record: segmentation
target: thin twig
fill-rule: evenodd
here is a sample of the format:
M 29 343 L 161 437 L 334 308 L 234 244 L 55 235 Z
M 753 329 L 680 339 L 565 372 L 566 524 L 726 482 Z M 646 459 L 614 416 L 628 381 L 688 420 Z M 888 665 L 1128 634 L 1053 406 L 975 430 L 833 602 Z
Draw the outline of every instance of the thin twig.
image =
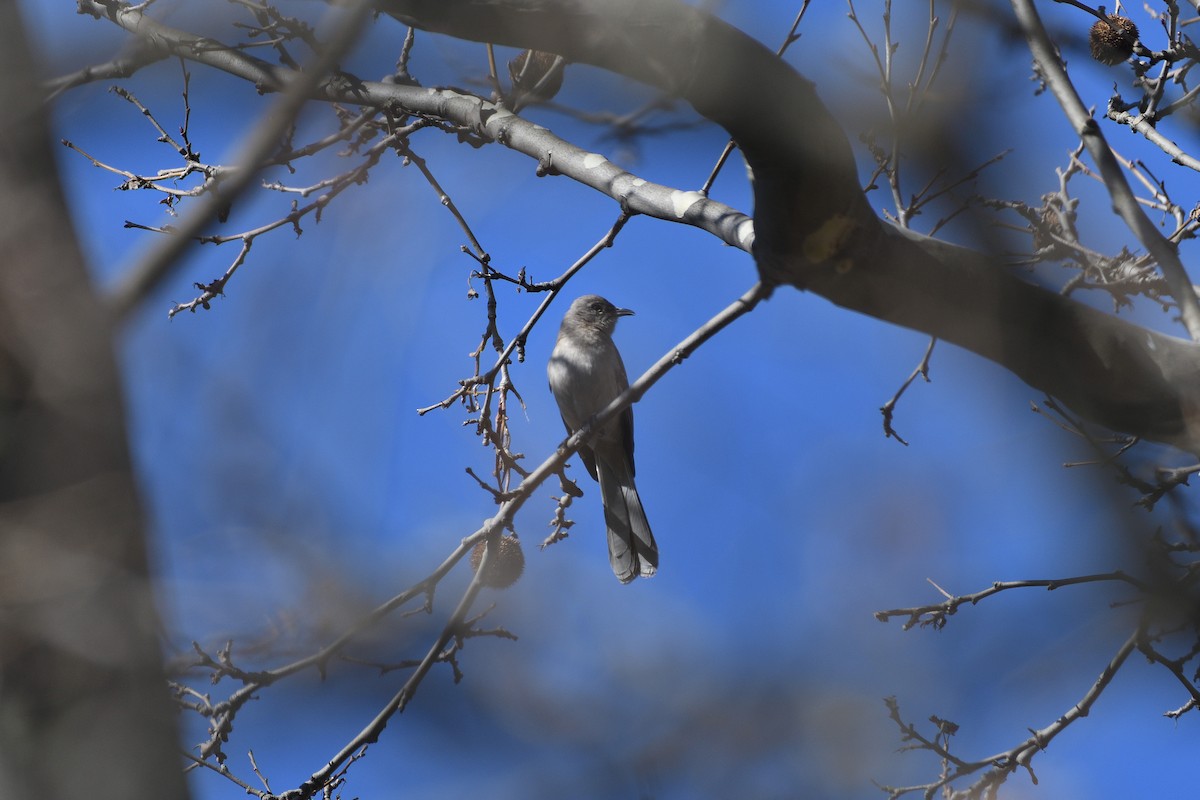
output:
M 984 758 L 968 761 L 952 755 L 944 745 L 920 734 L 914 726 L 901 720 L 894 698 L 888 700 L 891 716 L 901 728 L 901 735 L 904 740 L 917 742 L 916 748 L 930 751 L 940 758 L 954 765 L 954 770 L 944 769 L 937 780 L 927 784 L 901 787 L 882 786 L 892 800 L 917 791 L 930 800 L 946 787 L 965 776 L 986 770 L 968 789 L 953 793 L 953 797 L 995 798 L 997 789 L 1016 770 L 1025 769 L 1037 783 L 1031 764 L 1032 759 L 1073 723 L 1089 714 L 1094 704 L 1108 687 L 1137 645 L 1144 632 L 1140 626 L 1119 648 L 1081 699 L 1045 727 L 1036 730 L 1030 729 L 1031 736 L 1005 751 Z M 938 720 L 940 734 L 946 721 Z
M 956 613 L 959 607 L 967 604 L 974 605 L 986 598 L 1004 591 L 1023 588 L 1043 588 L 1050 591 L 1067 586 L 1101 582 L 1118 582 L 1127 584 L 1141 591 L 1147 591 L 1144 583 L 1120 570 L 1114 572 L 1055 579 L 1039 579 L 996 582 L 986 589 L 974 593 L 950 597 L 941 603 L 908 608 L 901 608 L 875 612 L 875 618 L 884 623 L 895 617 L 908 617 L 902 628 L 908 630 L 917 625 L 939 629 L 944 627 L 948 617 Z
M 920 362 L 892 397 L 880 409 L 883 419 L 885 438 L 894 438 L 904 446 L 908 446 L 908 442 L 895 431 L 892 424 L 894 410 L 900 398 L 918 376 L 923 377 L 926 383 L 930 382 L 929 373 L 930 360 L 937 338 L 932 337 Z

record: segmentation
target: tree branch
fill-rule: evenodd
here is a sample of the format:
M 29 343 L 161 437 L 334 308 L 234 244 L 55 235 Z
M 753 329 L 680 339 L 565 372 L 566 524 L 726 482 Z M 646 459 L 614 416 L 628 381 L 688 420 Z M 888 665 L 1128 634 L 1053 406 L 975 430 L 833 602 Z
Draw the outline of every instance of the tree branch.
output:
M 378 6 L 405 23 L 449 35 L 557 53 L 574 62 L 589 63 L 679 94 L 702 114 L 726 127 L 743 151 L 755 177 L 754 253 L 762 279 L 813 291 L 839 305 L 952 342 L 1000 364 L 1031 385 L 1055 396 L 1091 422 L 1200 453 L 1200 346 L 1125 322 L 1023 281 L 994 256 L 899 230 L 880 221 L 865 201 L 848 141 L 808 81 L 759 43 L 709 14 L 674 0 L 559 0 L 377 0 Z
M 280 98 L 246 137 L 237 160 L 238 166 L 224 181 L 199 199 L 197 205 L 175 226 L 174 235 L 161 237 L 143 252 L 133 266 L 123 276 L 110 301 L 114 314 L 119 318 L 127 316 L 178 261 L 194 236 L 248 187 L 260 166 L 278 146 L 281 136 L 294 121 L 315 86 L 326 78 L 327 74 L 355 41 L 368 15 L 368 3 L 364 0 L 353 0 L 350 9 L 341 11 L 326 46 L 305 69 L 294 73 L 294 79 L 270 87 L 283 90 Z M 155 26 L 142 12 L 142 8 L 80 0 L 79 10 L 107 16 L 157 45 L 165 44 L 164 38 L 156 35 Z M 205 52 L 221 63 L 244 63 L 247 57 L 226 48 L 212 48 L 209 41 L 193 36 L 185 36 L 176 42 L 172 52 L 179 54 Z M 273 79 L 280 73 L 268 72 Z
M 590 63 L 679 94 L 733 135 L 755 174 L 755 221 L 700 194 L 646 183 L 597 155 L 581 150 L 496 105 L 461 93 L 382 83 L 324 80 L 311 93 L 324 100 L 403 109 L 448 120 L 538 160 L 540 174 L 563 174 L 619 200 L 627 210 L 702 227 L 731 245 L 753 250 L 762 280 L 810 290 L 841 306 L 943 339 L 990 359 L 1100 426 L 1200 452 L 1200 346 L 1126 322 L 1023 281 L 992 255 L 903 231 L 881 221 L 865 201 L 848 141 L 807 80 L 762 45 L 713 16 L 674 0 L 376 0 L 379 7 L 408 24 L 460 37 L 553 52 L 575 62 Z M 80 0 L 80 8 L 105 16 L 181 56 L 223 69 L 271 90 L 287 85 L 288 71 L 248 56 L 151 21 L 136 6 Z

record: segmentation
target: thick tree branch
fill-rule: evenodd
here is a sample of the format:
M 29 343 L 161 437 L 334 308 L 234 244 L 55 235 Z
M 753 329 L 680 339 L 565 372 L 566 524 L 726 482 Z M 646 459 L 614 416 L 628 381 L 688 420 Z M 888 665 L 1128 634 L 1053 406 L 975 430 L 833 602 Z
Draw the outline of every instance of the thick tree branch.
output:
M 878 219 L 863 197 L 849 143 L 809 82 L 762 45 L 711 15 L 673 0 L 375 0 L 380 7 L 408 24 L 458 37 L 543 50 L 563 55 L 570 61 L 590 63 L 679 94 L 733 135 L 755 174 L 755 256 L 763 279 L 813 291 L 844 307 L 943 338 L 993 360 L 1098 424 L 1200 453 L 1200 347 L 1127 323 L 1020 280 L 992 256 L 898 230 Z

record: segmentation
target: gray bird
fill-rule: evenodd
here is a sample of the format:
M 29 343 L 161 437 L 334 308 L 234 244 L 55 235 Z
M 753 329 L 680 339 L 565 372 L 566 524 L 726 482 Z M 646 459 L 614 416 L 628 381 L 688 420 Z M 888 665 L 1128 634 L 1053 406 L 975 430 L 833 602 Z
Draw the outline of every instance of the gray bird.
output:
M 569 435 L 582 427 L 629 386 L 626 371 L 612 337 L 618 318 L 635 313 L 630 310 L 617 308 L 607 300 L 596 295 L 584 295 L 574 301 L 565 314 L 547 368 L 549 383 Z M 610 561 L 615 575 L 624 584 L 638 576 L 649 577 L 657 571 L 658 550 L 634 482 L 634 446 L 632 409 L 627 409 L 601 429 L 578 452 L 591 477 L 598 481 L 606 520 Z

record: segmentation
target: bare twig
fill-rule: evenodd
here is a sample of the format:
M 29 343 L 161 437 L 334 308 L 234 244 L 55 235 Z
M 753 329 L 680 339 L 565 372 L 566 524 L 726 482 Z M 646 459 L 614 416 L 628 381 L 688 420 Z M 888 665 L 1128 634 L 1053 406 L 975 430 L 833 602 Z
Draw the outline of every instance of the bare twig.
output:
M 908 446 L 908 442 L 895 431 L 892 424 L 894 410 L 900 398 L 918 376 L 922 376 L 926 383 L 930 382 L 929 373 L 930 358 L 937 340 L 936 337 L 930 339 L 924 355 L 916 367 L 892 397 L 880 409 L 883 419 L 885 438 L 893 437 L 904 446 Z
M 915 607 L 894 609 L 875 612 L 875 618 L 884 623 L 895 617 L 909 617 L 902 627 L 905 631 L 917 625 L 941 630 L 946 624 L 947 618 L 957 612 L 958 608 L 966 604 L 974 605 L 986 598 L 1004 591 L 1023 588 L 1043 588 L 1050 591 L 1067 586 L 1101 582 L 1115 582 L 1124 583 L 1144 592 L 1147 587 L 1142 582 L 1118 569 L 1114 572 L 1056 579 L 1043 579 L 996 582 L 986 589 L 970 594 L 950 597 L 942 603 Z
M 1048 725 L 1040 729 L 1030 729 L 1030 736 L 1007 750 L 987 757 L 969 761 L 953 755 L 948 751 L 944 732 L 951 723 L 935 718 L 939 734 L 932 740 L 920 734 L 914 726 L 903 721 L 894 697 L 888 699 L 890 715 L 900 728 L 902 740 L 917 742 L 907 749 L 927 750 L 951 765 L 953 769 L 944 768 L 938 779 L 926 784 L 901 787 L 881 786 L 892 800 L 913 793 L 920 793 L 929 800 L 936 796 L 939 791 L 964 777 L 983 771 L 982 775 L 967 789 L 954 793 L 953 797 L 995 798 L 997 789 L 1014 772 L 1024 768 L 1037 783 L 1031 764 L 1032 759 L 1071 725 L 1088 714 L 1136 647 L 1143 633 L 1140 627 L 1123 643 L 1102 670 L 1100 675 L 1079 700 Z

